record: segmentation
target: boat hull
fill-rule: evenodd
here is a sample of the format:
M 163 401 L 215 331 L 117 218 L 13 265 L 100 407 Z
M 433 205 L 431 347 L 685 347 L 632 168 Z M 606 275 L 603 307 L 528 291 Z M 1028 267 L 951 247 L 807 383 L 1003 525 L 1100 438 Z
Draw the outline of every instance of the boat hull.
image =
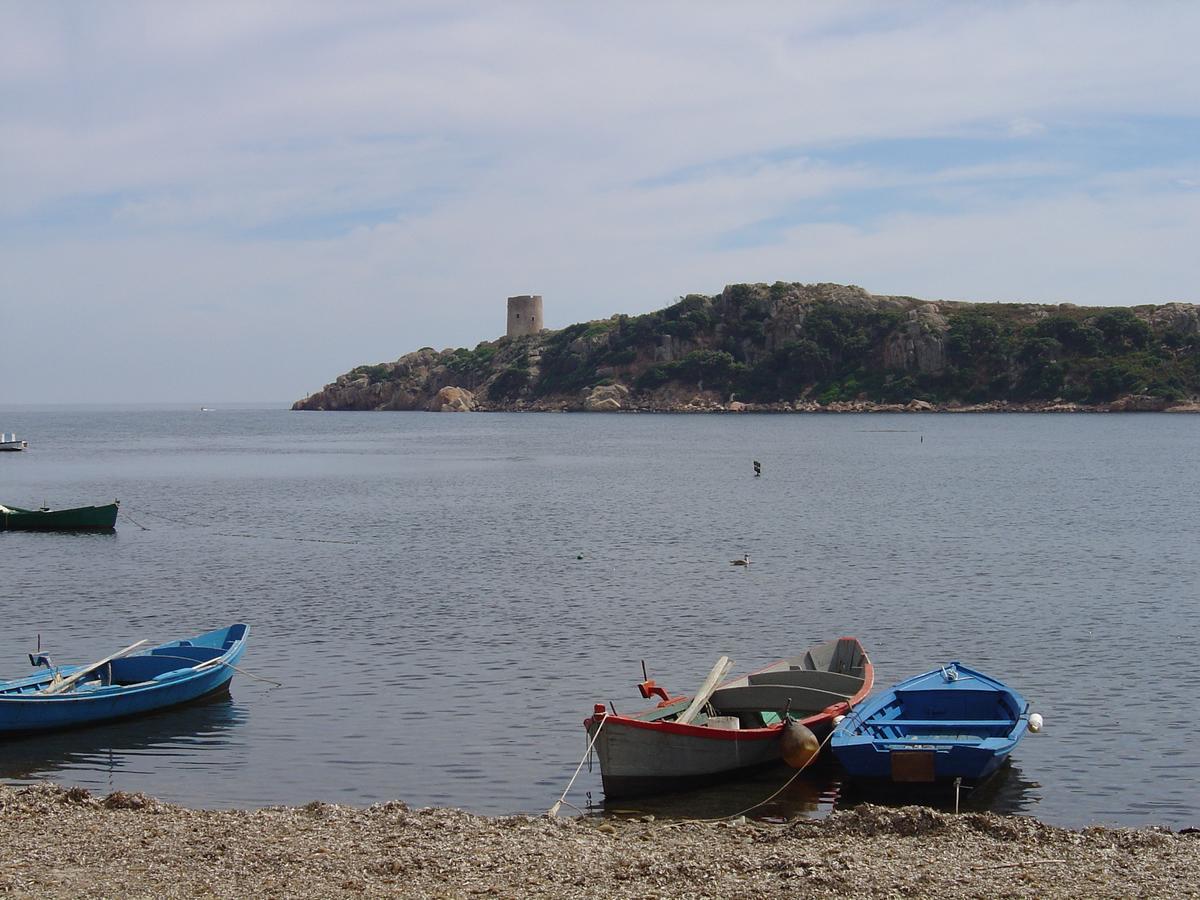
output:
M 114 530 L 119 508 L 117 503 L 107 505 L 45 511 L 10 508 L 0 514 L 0 531 L 86 531 L 105 532 Z
M 905 745 L 895 744 L 863 743 L 852 747 L 840 746 L 834 751 L 837 759 L 847 773 L 855 777 L 914 783 L 925 781 L 947 781 L 958 778 L 970 781 L 982 780 L 995 772 L 1009 758 L 1016 741 L 1005 741 L 1006 746 L 975 746 L 954 743 Z
M 698 787 L 780 762 L 782 725 L 769 728 L 727 731 L 699 726 L 644 727 L 649 724 L 609 715 L 589 720 L 588 732 L 595 740 L 595 747 L 601 766 L 601 778 L 606 799 L 616 799 L 649 795 Z M 835 712 L 805 719 L 804 724 L 822 741 L 829 733 Z
M 80 689 L 58 694 L 40 693 L 53 682 L 50 672 L 0 685 L 0 737 L 12 737 L 91 725 L 138 716 L 190 703 L 228 691 L 236 663 L 244 652 L 249 626 L 238 624 L 183 641 L 162 645 L 144 654 L 127 657 L 112 664 L 148 672 L 166 668 L 148 680 L 128 686 L 85 685 Z M 81 667 L 62 667 L 57 672 L 67 678 Z M 205 668 L 195 669 L 195 663 L 207 663 Z

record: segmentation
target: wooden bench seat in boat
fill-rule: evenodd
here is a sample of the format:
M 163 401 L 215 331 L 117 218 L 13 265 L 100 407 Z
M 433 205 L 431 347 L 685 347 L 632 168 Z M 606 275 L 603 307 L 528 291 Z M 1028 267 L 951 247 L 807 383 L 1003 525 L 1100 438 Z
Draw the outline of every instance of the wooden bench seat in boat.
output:
M 791 669 L 756 673 L 748 676 L 749 685 L 796 685 L 815 688 L 841 694 L 845 697 L 851 697 L 861 689 L 864 678 L 835 672 L 792 668 Z
M 866 726 L 869 731 L 890 740 L 898 740 L 906 738 L 929 739 L 954 735 L 962 739 L 970 738 L 982 740 L 988 737 L 998 737 L 1008 732 L 1014 724 L 1011 720 L 942 720 L 897 719 L 869 721 Z
M 789 708 L 793 715 L 818 712 L 832 705 L 847 700 L 847 694 L 797 685 L 782 685 L 770 684 L 732 687 L 720 689 L 714 692 L 710 700 L 712 707 L 722 715 L 736 715 L 742 713 L 758 713 L 766 711 L 780 713 Z
M 960 729 L 1010 727 L 1015 723 L 1010 719 L 957 719 L 953 720 L 937 719 L 911 719 L 897 718 L 878 723 L 895 726 L 906 727 L 934 727 L 950 729 Z

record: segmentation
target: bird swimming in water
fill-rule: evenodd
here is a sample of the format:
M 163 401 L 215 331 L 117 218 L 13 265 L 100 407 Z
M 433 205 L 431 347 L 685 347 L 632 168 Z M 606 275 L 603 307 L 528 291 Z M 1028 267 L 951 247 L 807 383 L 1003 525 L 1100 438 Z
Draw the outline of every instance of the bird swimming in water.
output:
M 744 554 L 742 559 L 731 560 L 730 564 L 734 566 L 743 566 L 748 567 L 750 564 L 750 557 L 748 554 Z

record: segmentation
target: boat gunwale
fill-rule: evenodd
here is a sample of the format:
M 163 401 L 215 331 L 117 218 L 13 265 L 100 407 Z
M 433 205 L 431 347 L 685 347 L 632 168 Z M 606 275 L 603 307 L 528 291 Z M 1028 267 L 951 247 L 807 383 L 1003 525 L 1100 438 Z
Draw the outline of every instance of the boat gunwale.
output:
M 905 741 L 942 747 L 1002 751 L 1005 745 L 1010 745 L 1008 753 L 1014 748 L 1028 727 L 1030 703 L 1022 694 L 999 679 L 963 665 L 956 659 L 932 670 L 913 676 L 895 684 L 866 703 L 840 724 L 831 738 L 832 743 L 846 747 L 857 746 L 870 746 L 880 752 L 903 747 Z M 878 730 L 884 725 L 904 726 L 905 719 L 880 719 L 881 714 L 892 704 L 899 701 L 898 691 L 908 690 L 915 694 L 932 693 L 953 689 L 938 685 L 914 690 L 912 686 L 935 675 L 944 674 L 950 667 L 988 686 L 988 693 L 1005 695 L 1019 712 L 1004 721 L 1011 724 L 1002 733 L 986 735 L 970 735 L 978 740 L 968 740 L 940 735 L 905 734 L 899 737 L 889 737 Z M 994 721 L 990 720 L 948 717 L 940 721 L 948 727 Z M 921 722 L 923 728 L 928 720 L 906 720 Z
M 99 510 L 119 509 L 119 503 L 114 503 L 55 509 L 31 509 L 5 505 L 8 511 L 5 515 L 13 513 L 25 515 L 41 516 Z
M 636 717 L 662 708 L 652 707 L 633 715 L 626 715 L 606 711 L 602 716 L 592 715 L 584 719 L 584 727 L 590 731 L 601 719 L 605 727 L 622 726 L 696 738 L 739 741 L 769 740 L 776 737 L 782 732 L 785 723 L 781 721 L 761 728 L 735 729 L 714 728 L 703 724 L 688 724 L 669 721 L 640 719 Z M 830 720 L 844 708 L 847 714 L 870 693 L 874 685 L 874 668 L 866 651 L 859 639 L 845 636 L 821 644 L 845 640 L 855 641 L 862 656 L 863 683 L 855 694 L 807 716 L 795 720 L 808 727 Z M 790 657 L 775 661 L 755 671 L 732 678 L 718 685 L 714 692 L 748 679 L 752 676 L 769 672 L 797 657 Z M 691 697 L 671 698 L 670 703 L 690 701 Z M 812 671 L 830 671 L 816 669 Z
M 44 694 L 39 691 L 28 693 L 7 693 L 8 689 L 53 683 L 54 672 L 0 682 L 0 703 L 91 703 L 138 695 L 168 687 L 176 687 L 207 676 L 223 668 L 230 668 L 229 660 L 243 651 L 250 626 L 240 622 L 231 624 L 227 630 L 242 625 L 244 629 L 242 636 L 217 655 L 206 660 L 196 660 L 192 666 L 183 666 L 160 673 L 158 677 L 177 672 L 187 673 L 174 678 L 148 681 L 131 685 L 106 685 L 107 690 L 93 690 L 83 693 Z M 153 657 L 155 651 L 181 646 L 178 640 L 156 646 L 126 658 Z M 86 665 L 85 664 L 57 667 L 57 673 L 69 676 Z

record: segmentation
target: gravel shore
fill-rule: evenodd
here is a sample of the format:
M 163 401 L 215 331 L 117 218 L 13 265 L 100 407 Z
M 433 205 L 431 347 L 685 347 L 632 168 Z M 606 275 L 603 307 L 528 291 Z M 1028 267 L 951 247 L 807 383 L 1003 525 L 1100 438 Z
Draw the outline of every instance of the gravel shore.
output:
M 250 811 L 203 811 L 171 806 L 140 794 L 116 793 L 100 799 L 79 788 L 0 786 L 0 894 L 45 897 L 249 897 L 407 896 L 416 897 L 640 897 L 1200 897 L 1200 834 L 1153 829 L 1060 829 L 1026 818 L 979 814 L 949 815 L 923 808 L 864 806 L 819 821 L 706 823 L 588 818 L 483 817 L 452 809 L 410 809 L 399 801 L 363 809 L 322 804 Z

